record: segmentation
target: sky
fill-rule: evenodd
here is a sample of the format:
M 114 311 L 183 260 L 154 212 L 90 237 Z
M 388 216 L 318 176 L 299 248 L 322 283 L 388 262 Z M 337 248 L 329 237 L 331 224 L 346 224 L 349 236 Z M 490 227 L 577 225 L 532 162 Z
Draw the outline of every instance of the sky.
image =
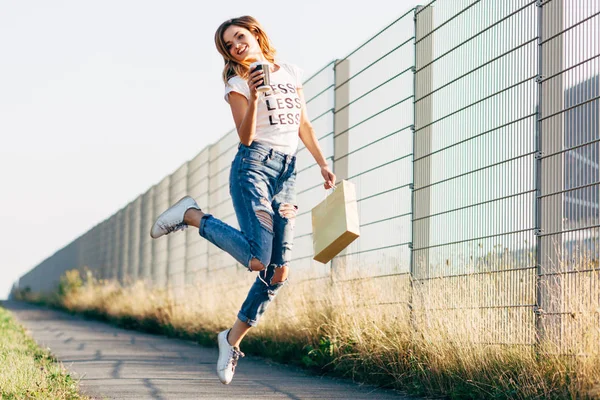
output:
M 223 99 L 222 60 L 214 46 L 213 34 L 223 20 L 242 15 L 252 15 L 260 21 L 276 47 L 280 59 L 299 65 L 308 77 L 334 59 L 342 58 L 398 17 L 421 2 L 413 0 L 373 0 L 348 3 L 342 0 L 265 3 L 231 0 L 225 3 L 197 1 L 115 0 L 91 1 L 3 0 L 0 5 L 0 221 L 4 224 L 0 231 L 0 299 L 6 298 L 13 283 L 29 270 L 131 201 L 231 129 L 233 124 L 229 107 Z

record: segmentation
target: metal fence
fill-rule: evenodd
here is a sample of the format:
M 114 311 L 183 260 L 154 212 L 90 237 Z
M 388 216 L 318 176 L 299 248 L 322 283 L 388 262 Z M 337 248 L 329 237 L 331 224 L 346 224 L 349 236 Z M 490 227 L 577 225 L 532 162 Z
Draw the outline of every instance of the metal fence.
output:
M 539 45 L 540 57 L 538 87 L 538 199 L 537 203 L 539 288 L 538 301 L 540 306 L 538 326 L 541 336 L 557 340 L 562 350 L 566 348 L 583 351 L 589 336 L 581 320 L 590 317 L 589 310 L 597 309 L 595 314 L 591 314 L 596 326 L 600 326 L 600 272 L 598 265 L 600 250 L 600 213 L 599 204 L 600 182 L 599 158 L 600 148 L 600 27 L 600 2 L 596 0 L 543 1 L 539 5 Z
M 584 305 L 600 306 L 598 255 L 600 251 L 599 170 L 600 67 L 599 0 L 437 0 L 405 13 L 343 59 L 330 63 L 303 83 L 309 114 L 323 150 L 338 177 L 356 184 L 362 236 L 328 265 L 313 261 L 310 209 L 325 197 L 318 168 L 305 148 L 299 148 L 297 184 L 298 204 L 292 280 L 342 282 L 366 276 L 395 291 L 379 303 L 411 312 L 414 328 L 424 331 L 435 317 L 458 332 L 466 319 L 487 334 L 478 339 L 487 343 L 535 344 L 538 337 L 573 338 L 581 334 L 573 316 Z M 53 290 L 62 271 L 87 266 L 103 278 L 130 282 L 140 278 L 185 297 L 185 288 L 207 282 L 245 293 L 253 276 L 229 256 L 199 237 L 196 229 L 151 241 L 148 232 L 157 215 L 185 194 L 193 196 L 204 210 L 237 227 L 228 187 L 229 169 L 239 141 L 234 129 L 142 195 L 22 277 L 18 285 L 38 291 Z
M 485 1 L 455 2 L 437 1 L 417 12 L 415 117 L 415 187 L 413 269 L 415 285 L 424 296 L 414 296 L 418 320 L 436 313 L 445 313 L 451 326 L 453 317 L 463 319 L 466 312 L 492 335 L 483 340 L 492 343 L 533 343 L 536 282 L 534 209 L 536 188 L 535 183 L 537 67 L 537 7 L 529 0 Z M 508 320 L 518 329 L 498 329 Z M 440 298 L 431 303 L 431 292 Z

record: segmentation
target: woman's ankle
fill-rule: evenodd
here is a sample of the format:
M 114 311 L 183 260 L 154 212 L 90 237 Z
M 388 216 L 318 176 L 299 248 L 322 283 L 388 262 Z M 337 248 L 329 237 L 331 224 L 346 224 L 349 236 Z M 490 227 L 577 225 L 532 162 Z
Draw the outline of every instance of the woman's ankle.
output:
M 183 222 L 189 226 L 193 226 L 194 227 L 199 228 L 200 224 L 200 222 L 204 214 L 203 212 L 199 210 L 194 208 L 190 208 L 185 212 Z
M 235 347 L 239 347 L 240 343 L 248 332 L 250 330 L 251 326 L 244 322 L 238 319 L 236 319 L 235 323 L 229 331 L 227 335 L 227 340 L 230 345 Z

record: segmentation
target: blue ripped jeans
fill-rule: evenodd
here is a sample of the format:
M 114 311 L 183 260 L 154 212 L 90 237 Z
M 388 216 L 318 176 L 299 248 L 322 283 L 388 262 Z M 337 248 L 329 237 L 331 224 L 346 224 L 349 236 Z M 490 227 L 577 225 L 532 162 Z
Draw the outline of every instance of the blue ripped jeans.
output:
M 199 234 L 231 255 L 239 262 L 250 270 L 251 259 L 257 258 L 267 268 L 259 273 L 238 314 L 240 320 L 252 326 L 256 324 L 284 282 L 270 283 L 276 268 L 287 265 L 290 261 L 293 242 L 293 232 L 297 211 L 295 187 L 296 172 L 295 168 L 296 158 L 274 150 L 254 141 L 250 146 L 240 145 L 231 167 L 230 178 L 230 191 L 240 230 L 234 228 L 209 214 L 205 214 L 200 223 Z

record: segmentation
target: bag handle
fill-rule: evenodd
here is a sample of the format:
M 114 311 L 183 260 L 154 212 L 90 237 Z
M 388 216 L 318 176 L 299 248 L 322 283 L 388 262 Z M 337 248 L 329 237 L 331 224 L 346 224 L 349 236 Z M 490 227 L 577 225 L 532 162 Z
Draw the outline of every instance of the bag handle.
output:
M 325 190 L 325 194 L 324 195 L 321 199 L 321 201 L 325 200 L 326 198 L 334 193 L 337 188 L 337 185 L 334 185 L 332 188 L 328 189 Z

